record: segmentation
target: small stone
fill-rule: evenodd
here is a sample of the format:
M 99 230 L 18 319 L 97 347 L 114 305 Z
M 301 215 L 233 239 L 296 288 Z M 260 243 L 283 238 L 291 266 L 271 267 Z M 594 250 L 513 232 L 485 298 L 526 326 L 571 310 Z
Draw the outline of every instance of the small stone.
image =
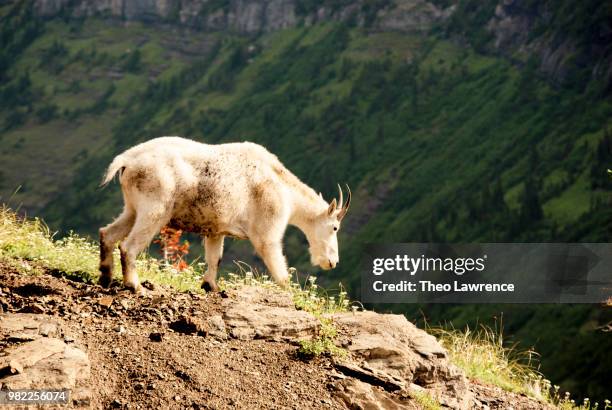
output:
M 22 364 L 15 360 L 11 360 L 8 365 L 9 371 L 12 374 L 19 374 L 23 373 L 23 368 Z
M 191 380 L 191 376 L 183 371 L 182 370 L 178 370 L 175 372 L 175 376 L 185 381 L 187 381 Z
M 126 331 L 124 326 L 123 325 L 119 325 L 115 327 L 114 330 L 120 334 L 126 333 L 124 332 Z
M 145 288 L 149 290 L 155 290 L 155 284 L 147 280 L 146 280 L 140 284 Z
M 182 316 L 177 320 L 172 322 L 169 327 L 176 332 L 187 334 L 196 334 L 200 336 L 206 336 L 207 332 L 207 328 L 205 324 L 199 319 L 191 316 Z
M 104 307 L 110 307 L 112 304 L 114 299 L 112 296 L 108 295 L 102 297 L 98 300 L 98 304 Z
M 163 341 L 164 333 L 162 332 L 152 332 L 151 334 L 150 332 L 149 339 L 152 341 L 157 342 L 161 342 Z
M 39 328 L 39 332 L 41 335 L 46 337 L 54 335 L 57 331 L 57 327 L 55 324 L 46 322 L 41 324 Z
M 134 390 L 140 391 L 144 390 L 144 386 L 145 387 L 143 382 L 140 382 L 136 383 L 134 387 L 136 389 Z
M 17 332 L 19 333 L 14 333 L 9 335 L 7 339 L 10 342 L 15 342 L 20 343 L 35 340 L 38 336 L 35 334 L 29 333 L 25 333 Z
M 116 399 L 111 402 L 111 407 L 116 408 L 120 408 L 122 406 L 122 402 Z
M 28 305 L 22 308 L 17 312 L 21 313 L 24 313 L 41 314 L 45 312 L 44 308 L 40 305 L 35 303 L 34 304 Z
M 174 398 L 175 401 L 180 401 L 181 398 L 180 395 L 176 395 Z

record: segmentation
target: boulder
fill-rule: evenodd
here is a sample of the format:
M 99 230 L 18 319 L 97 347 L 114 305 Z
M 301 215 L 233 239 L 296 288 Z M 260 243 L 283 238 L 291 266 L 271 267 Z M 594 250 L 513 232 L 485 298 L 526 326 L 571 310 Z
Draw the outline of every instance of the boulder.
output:
M 319 322 L 312 314 L 304 311 L 295 310 L 293 301 L 290 294 L 260 287 L 254 287 L 246 286 L 240 292 L 230 293 L 230 298 L 223 300 L 225 310 L 222 317 L 232 337 L 243 340 L 247 340 L 256 338 L 274 340 L 295 340 L 309 338 L 317 333 Z
M 344 379 L 333 384 L 333 388 L 336 394 L 336 397 L 344 402 L 348 408 L 353 409 L 382 410 L 418 410 L 422 408 L 412 401 L 404 400 L 396 396 L 389 393 L 382 388 L 373 386 L 370 384 L 354 379 Z
M 0 341 L 8 341 L 7 346 L 0 353 L 0 389 L 67 389 L 71 391 L 70 399 L 73 405 L 87 405 L 91 398 L 91 393 L 87 386 L 90 375 L 90 363 L 87 354 L 79 348 L 67 344 L 61 339 L 54 337 L 62 334 L 60 325 L 48 316 L 24 314 L 5 314 L 0 316 Z
M 446 351 L 435 338 L 408 321 L 403 315 L 382 314 L 365 311 L 367 312 L 345 313 L 333 315 L 333 320 L 341 332 L 340 344 L 352 354 L 353 360 L 357 361 L 364 373 L 374 374 L 380 379 L 396 380 L 406 386 L 414 385 L 424 387 L 429 394 L 442 404 L 452 408 L 467 409 L 471 401 L 468 382 L 462 371 L 449 362 Z

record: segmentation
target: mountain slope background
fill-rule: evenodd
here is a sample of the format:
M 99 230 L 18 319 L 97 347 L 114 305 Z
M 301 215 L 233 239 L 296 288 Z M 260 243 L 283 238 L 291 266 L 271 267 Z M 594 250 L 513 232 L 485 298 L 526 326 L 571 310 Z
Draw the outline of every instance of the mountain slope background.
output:
M 478 242 L 565 241 L 610 242 L 612 231 L 611 182 L 605 172 L 612 164 L 612 47 L 612 5 L 597 1 L 375 1 L 347 2 L 335 0 L 241 2 L 227 1 L 136 2 L 42 1 L 4 3 L 0 8 L 2 22 L 0 64 L 0 196 L 22 212 L 43 217 L 53 229 L 92 234 L 121 210 L 121 199 L 117 186 L 101 190 L 98 186 L 103 171 L 114 155 L 137 143 L 160 135 L 179 135 L 210 143 L 250 140 L 264 145 L 307 183 L 331 198 L 339 181 L 351 185 L 355 200 L 340 236 L 342 264 L 325 278 L 330 285 L 342 281 L 359 298 L 359 260 L 364 244 L 424 241 Z M 594 400 L 609 397 L 612 339 L 598 328 L 612 319 L 611 309 L 589 305 L 461 306 L 395 306 L 377 308 L 406 313 L 411 320 L 452 323 L 456 327 L 501 321 L 512 340 L 541 352 L 542 371 L 557 385 Z M 285 244 L 290 264 L 311 273 L 303 236 L 291 228 Z M 248 243 L 228 241 L 227 259 L 253 260 Z

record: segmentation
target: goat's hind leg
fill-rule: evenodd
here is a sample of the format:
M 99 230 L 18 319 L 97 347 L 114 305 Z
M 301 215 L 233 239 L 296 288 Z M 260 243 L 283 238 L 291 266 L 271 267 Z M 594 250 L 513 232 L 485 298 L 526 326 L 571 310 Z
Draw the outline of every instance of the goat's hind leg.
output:
M 218 291 L 219 289 L 216 283 L 216 279 L 223 252 L 224 236 L 220 235 L 218 236 L 206 236 L 204 240 L 205 254 L 205 258 L 207 265 L 207 270 L 203 278 L 203 281 L 201 287 L 208 292 L 213 291 Z
M 126 239 L 119 246 L 121 257 L 121 262 L 123 274 L 123 283 L 126 288 L 130 288 L 135 292 L 140 290 L 140 284 L 135 265 L 136 259 L 139 253 L 145 249 L 167 221 L 163 212 L 156 212 L 149 210 L 149 212 L 141 212 L 139 210 L 133 227 Z
M 125 208 L 121 215 L 110 224 L 104 227 L 99 229 L 100 247 L 100 263 L 99 267 L 100 273 L 99 284 L 104 287 L 108 287 L 112 279 L 113 261 L 113 251 L 116 243 L 124 238 L 128 235 L 134 224 L 135 215 L 132 209 Z

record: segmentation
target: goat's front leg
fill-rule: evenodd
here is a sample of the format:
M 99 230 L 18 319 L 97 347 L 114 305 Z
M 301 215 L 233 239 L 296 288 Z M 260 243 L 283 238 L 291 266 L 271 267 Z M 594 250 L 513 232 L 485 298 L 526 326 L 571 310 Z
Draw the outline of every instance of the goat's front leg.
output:
M 224 238 L 223 234 L 218 236 L 206 236 L 204 240 L 205 254 L 205 258 L 207 265 L 207 270 L 203 278 L 201 287 L 208 292 L 213 291 L 219 291 L 216 281 L 218 270 L 223 252 Z
M 287 263 L 282 251 L 282 245 L 280 242 L 276 243 L 262 243 L 254 244 L 257 252 L 263 260 L 272 277 L 276 283 L 282 286 L 288 286 L 289 280 L 288 281 L 289 275 L 288 274 Z

